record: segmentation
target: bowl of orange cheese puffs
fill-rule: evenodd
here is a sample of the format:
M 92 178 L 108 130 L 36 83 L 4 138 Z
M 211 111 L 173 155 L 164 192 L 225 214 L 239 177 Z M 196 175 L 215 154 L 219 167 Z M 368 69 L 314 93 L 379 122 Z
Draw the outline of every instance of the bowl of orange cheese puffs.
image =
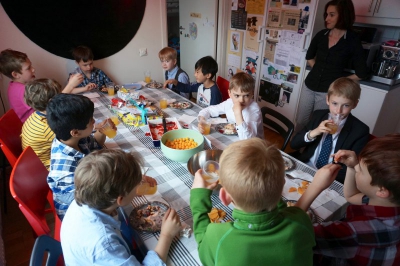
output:
M 161 141 L 161 149 L 164 155 L 168 158 L 174 161 L 186 163 L 193 155 L 203 150 L 204 148 L 204 138 L 202 134 L 195 130 L 187 129 L 179 129 L 177 130 L 169 131 L 162 136 Z

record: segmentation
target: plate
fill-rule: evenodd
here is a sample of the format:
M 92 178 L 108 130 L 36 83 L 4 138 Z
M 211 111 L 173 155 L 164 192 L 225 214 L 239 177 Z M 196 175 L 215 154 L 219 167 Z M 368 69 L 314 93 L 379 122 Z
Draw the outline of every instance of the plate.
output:
M 147 88 L 155 89 L 159 89 L 163 87 L 163 84 L 162 83 L 153 81 L 153 82 L 148 83 L 144 86 Z
M 314 212 L 311 208 L 309 208 L 306 213 L 307 213 L 307 214 L 310 218 L 312 223 L 317 223 L 316 216 Z M 296 200 L 288 200 L 284 201 L 286 202 L 288 207 L 294 206 L 297 202 Z
M 183 109 L 187 109 L 192 107 L 192 104 L 188 101 L 176 101 L 167 105 L 171 108 L 183 110 Z
M 120 88 L 122 88 L 122 86 L 127 89 L 132 90 L 140 90 L 142 87 L 143 86 L 139 83 L 127 83 L 129 84 L 124 84 L 120 85 Z
M 157 232 L 161 230 L 162 221 L 166 211 L 169 209 L 169 206 L 162 202 L 156 201 L 152 201 L 154 202 L 149 202 L 141 205 L 134 208 L 130 214 L 129 219 L 131 226 L 136 229 L 141 231 L 152 232 Z
M 285 171 L 290 171 L 294 169 L 295 167 L 295 162 L 290 158 L 282 155 L 283 159 L 284 159 L 285 167 Z
M 220 123 L 215 126 L 215 130 L 220 133 L 226 135 L 237 135 L 237 132 L 235 127 L 234 124 L 226 123 Z M 227 130 L 225 127 L 228 125 L 233 125 L 233 131 Z

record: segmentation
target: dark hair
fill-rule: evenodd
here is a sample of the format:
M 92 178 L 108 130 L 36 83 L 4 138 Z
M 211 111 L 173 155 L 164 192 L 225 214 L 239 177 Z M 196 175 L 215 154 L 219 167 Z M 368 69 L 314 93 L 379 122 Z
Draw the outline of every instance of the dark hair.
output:
M 137 154 L 127 153 L 122 150 L 112 149 L 102 149 L 104 150 L 95 151 L 81 159 L 75 171 L 74 177 L 75 189 L 74 193 L 76 202 L 80 206 L 84 204 L 97 209 L 105 209 L 113 205 L 119 196 L 126 196 L 142 181 L 141 164 L 141 157 Z
M 24 98 L 27 105 L 31 107 L 37 111 L 45 111 L 48 103 L 50 99 L 61 92 L 61 85 L 56 81 L 52 79 L 38 79 L 30 82 L 25 85 L 25 89 Z
M 400 205 L 400 134 L 393 134 L 377 138 L 370 141 L 359 154 L 359 160 L 365 164 L 371 177 L 371 185 L 385 188 L 391 193 L 389 200 L 393 203 Z
M 333 0 L 328 2 L 325 6 L 324 16 L 324 20 L 326 19 L 327 15 L 327 10 L 329 6 L 336 6 L 338 14 L 338 19 L 335 28 L 345 30 L 350 30 L 352 27 L 355 21 L 355 11 L 354 6 L 351 0 Z
M 86 129 L 87 125 L 93 117 L 94 109 L 94 105 L 92 101 L 88 98 L 84 96 L 80 95 L 70 94 L 63 94 L 63 93 L 55 96 L 51 99 L 47 106 L 46 110 L 47 122 L 51 129 L 56 135 L 56 137 L 60 139 L 65 141 L 71 138 L 70 131 L 74 129 L 81 130 Z
M 211 74 L 210 80 L 211 78 L 212 80 L 218 71 L 218 65 L 214 58 L 211 57 L 211 56 L 207 56 L 198 60 L 195 65 L 195 70 L 200 69 L 201 69 L 203 75 Z
M 94 57 L 91 49 L 85 46 L 79 46 L 75 48 L 74 48 L 72 52 L 72 54 L 74 58 L 74 59 L 78 64 L 81 60 L 84 62 L 86 62 L 90 60 L 93 60 Z
M 22 64 L 27 61 L 28 58 L 26 54 L 21 52 L 12 50 L 10 49 L 5 49 L 7 50 L 3 50 L 0 54 L 0 72 L 6 76 L 11 79 L 13 79 L 12 72 L 16 72 L 21 74 Z

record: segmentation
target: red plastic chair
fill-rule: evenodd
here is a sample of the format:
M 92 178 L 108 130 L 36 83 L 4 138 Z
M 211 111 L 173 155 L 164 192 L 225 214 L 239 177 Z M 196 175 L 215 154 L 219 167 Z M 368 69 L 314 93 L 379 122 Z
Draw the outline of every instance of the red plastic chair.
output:
M 220 76 L 218 76 L 216 82 L 219 89 L 222 95 L 222 100 L 224 101 L 228 99 L 229 97 L 228 90 L 229 92 L 229 81 L 224 78 Z
M 55 222 L 54 238 L 60 242 L 60 233 L 61 221 L 58 217 L 55 211 L 52 192 L 49 187 L 46 180 L 47 179 L 48 171 L 32 149 L 31 147 L 27 147 L 22 153 L 15 165 L 12 171 L 10 179 L 10 190 L 13 197 L 19 204 L 20 209 L 32 227 L 36 236 L 45 235 L 50 235 L 50 228 L 46 220 L 46 213 L 53 213 Z M 50 205 L 50 209 L 46 207 Z
M 11 166 L 13 168 L 15 164 L 22 151 L 21 139 L 20 137 L 22 129 L 22 123 L 12 108 L 8 112 L 3 115 L 0 119 L 0 146 L 4 154 L 2 167 L 3 179 L 3 193 L 4 211 L 7 212 L 7 202 L 6 189 L 7 185 L 6 172 L 6 158 Z

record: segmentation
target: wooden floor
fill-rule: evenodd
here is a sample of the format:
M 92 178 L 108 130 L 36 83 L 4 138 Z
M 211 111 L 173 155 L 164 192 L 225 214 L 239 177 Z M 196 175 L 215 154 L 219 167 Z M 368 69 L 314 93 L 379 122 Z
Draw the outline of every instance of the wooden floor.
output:
M 8 266 L 16 266 L 29 265 L 30 254 L 34 243 L 34 236 L 31 227 L 20 210 L 19 210 L 17 202 L 12 198 L 9 192 L 9 188 L 7 188 L 7 205 L 8 209 L 7 214 L 4 213 L 3 206 L 3 202 L 2 198 L 0 199 L 2 212 L 1 214 L 3 226 L 3 237 L 5 249 L 5 253 L 6 261 Z M 268 142 L 276 144 L 279 149 L 282 145 L 283 141 L 281 136 L 277 133 L 269 129 L 265 128 L 264 135 Z M 290 152 L 292 151 L 289 146 L 284 152 Z M 3 191 L 1 187 L 1 192 Z

